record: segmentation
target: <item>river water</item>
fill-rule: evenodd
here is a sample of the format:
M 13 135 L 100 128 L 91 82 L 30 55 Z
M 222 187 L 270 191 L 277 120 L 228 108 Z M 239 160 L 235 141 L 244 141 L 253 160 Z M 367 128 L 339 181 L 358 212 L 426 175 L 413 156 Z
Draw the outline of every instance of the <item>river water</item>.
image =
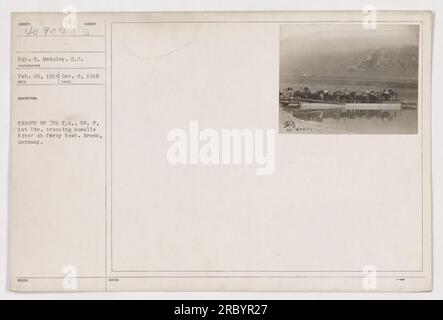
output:
M 282 81 L 281 89 L 289 87 L 296 89 L 307 87 L 312 90 L 320 90 L 320 89 L 333 91 L 346 89 L 350 91 L 362 92 L 371 90 L 380 91 L 388 88 L 392 88 L 397 92 L 399 100 L 407 102 L 406 107 L 399 111 L 363 111 L 355 112 L 321 111 L 313 111 L 307 112 L 280 106 L 280 133 L 350 133 L 373 134 L 416 134 L 418 127 L 418 114 L 417 105 L 418 91 L 417 84 L 413 82 L 395 81 L 370 81 L 342 80 L 332 81 L 329 79 L 298 79 L 295 81 Z

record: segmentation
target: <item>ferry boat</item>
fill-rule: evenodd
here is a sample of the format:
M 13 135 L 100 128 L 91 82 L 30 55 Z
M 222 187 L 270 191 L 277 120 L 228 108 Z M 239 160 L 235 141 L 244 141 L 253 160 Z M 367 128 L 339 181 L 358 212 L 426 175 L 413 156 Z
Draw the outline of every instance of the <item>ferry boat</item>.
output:
M 299 109 L 304 110 L 379 110 L 394 111 L 398 111 L 402 110 L 402 102 L 369 103 L 339 103 L 317 102 L 311 102 L 301 101 Z
M 301 90 L 295 91 L 291 88 L 280 92 L 280 104 L 289 108 L 296 108 L 302 110 L 329 110 L 382 111 L 399 111 L 408 106 L 408 103 L 397 99 L 397 93 L 391 89 L 386 90 L 379 92 L 373 91 L 367 91 L 359 94 L 354 91 L 350 93 L 347 89 L 344 91 L 337 91 L 331 94 L 329 91 L 322 90 L 318 91 L 310 91 L 307 87 Z

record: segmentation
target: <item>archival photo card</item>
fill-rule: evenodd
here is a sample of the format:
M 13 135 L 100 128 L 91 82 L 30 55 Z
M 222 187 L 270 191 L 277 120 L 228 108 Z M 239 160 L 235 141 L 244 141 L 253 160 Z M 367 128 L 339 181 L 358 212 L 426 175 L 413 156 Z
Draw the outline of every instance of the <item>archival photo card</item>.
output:
M 15 292 L 144 291 L 341 291 L 420 292 L 432 290 L 431 126 L 431 75 L 432 15 L 428 12 L 183 12 L 43 13 L 13 13 L 11 23 L 11 164 L 10 181 L 11 240 L 10 289 Z

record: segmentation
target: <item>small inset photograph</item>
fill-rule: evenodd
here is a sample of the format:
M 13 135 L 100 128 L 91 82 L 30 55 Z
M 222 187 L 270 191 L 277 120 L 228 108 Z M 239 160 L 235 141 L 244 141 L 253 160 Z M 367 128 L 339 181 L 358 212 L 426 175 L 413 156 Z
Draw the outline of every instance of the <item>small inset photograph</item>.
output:
M 377 24 L 375 29 L 366 28 L 363 24 L 314 24 L 310 25 L 290 24 L 282 25 L 280 32 L 280 75 L 279 98 L 279 133 L 286 134 L 417 134 L 418 128 L 419 52 L 420 29 L 418 25 L 389 25 Z

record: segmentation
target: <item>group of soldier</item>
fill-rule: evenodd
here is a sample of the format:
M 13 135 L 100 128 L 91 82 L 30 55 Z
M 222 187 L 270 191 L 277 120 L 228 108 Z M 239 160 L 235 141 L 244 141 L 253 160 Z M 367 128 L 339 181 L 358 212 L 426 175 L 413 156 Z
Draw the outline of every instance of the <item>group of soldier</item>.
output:
M 399 100 L 396 92 L 391 89 L 387 89 L 379 91 L 372 90 L 363 92 L 349 91 L 348 89 L 335 91 L 323 90 L 312 90 L 307 87 L 297 90 L 296 90 L 291 87 L 280 90 L 280 101 L 284 103 L 293 100 L 321 101 L 324 102 L 349 103 L 379 103 Z

